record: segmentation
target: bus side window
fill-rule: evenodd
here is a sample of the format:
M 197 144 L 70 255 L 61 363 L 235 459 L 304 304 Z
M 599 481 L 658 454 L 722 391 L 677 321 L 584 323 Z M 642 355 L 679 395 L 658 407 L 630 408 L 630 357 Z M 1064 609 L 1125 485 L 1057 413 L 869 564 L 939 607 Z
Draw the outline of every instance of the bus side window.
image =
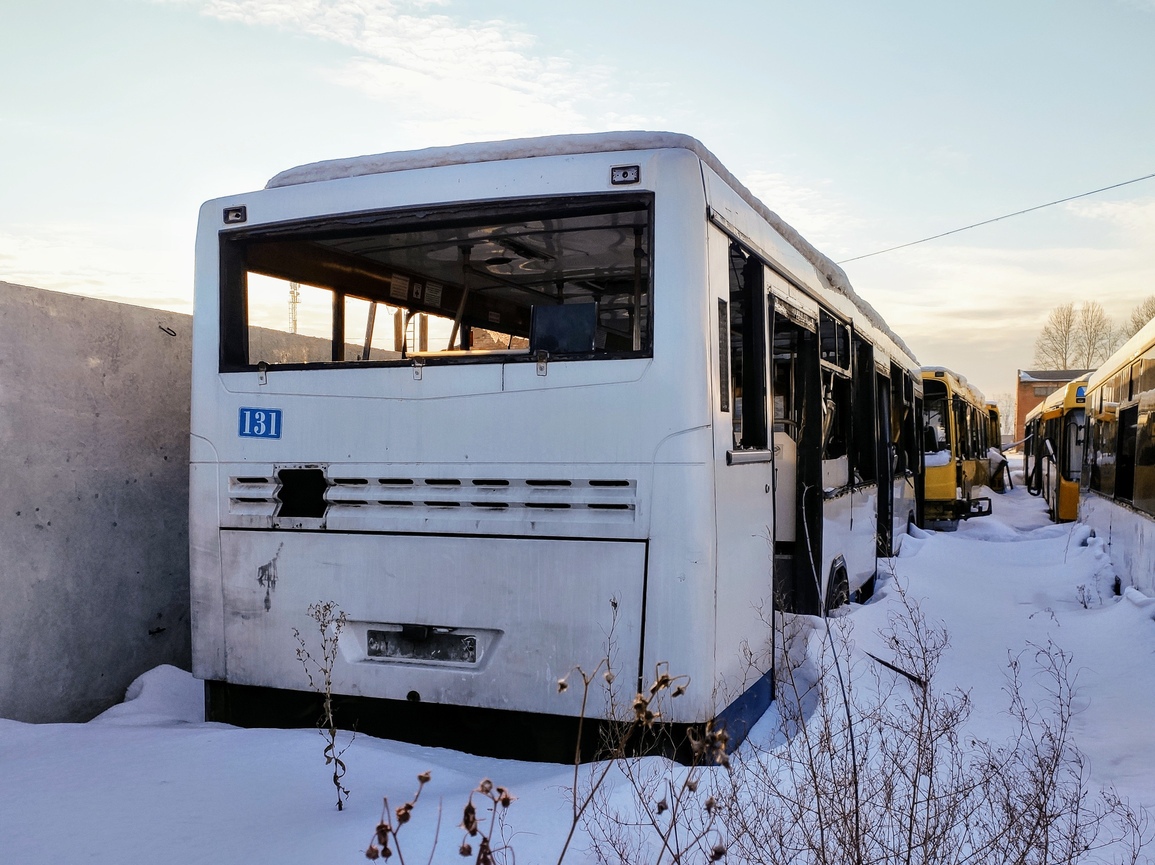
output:
M 733 442 L 734 449 L 766 449 L 768 445 L 766 410 L 767 387 L 765 369 L 766 317 L 762 307 L 764 293 L 763 264 L 736 243 L 730 243 L 729 295 L 729 360 L 732 402 Z
M 1101 407 L 1094 426 L 1094 433 L 1091 445 L 1092 455 L 1089 459 L 1091 466 L 1091 488 L 1111 497 L 1115 495 L 1115 471 L 1116 459 L 1115 454 L 1117 438 L 1117 416 L 1112 413 L 1104 412 Z
M 970 457 L 969 448 L 969 438 L 967 430 L 965 406 L 960 397 L 954 395 L 951 402 L 955 433 L 953 441 L 955 456 L 965 459 Z
M 870 343 L 854 334 L 852 338 L 853 354 L 853 369 L 852 373 L 853 391 L 852 399 L 853 409 L 851 452 L 852 469 L 855 483 L 872 482 L 878 478 L 878 444 L 879 392 L 876 386 L 874 367 L 874 350 Z
M 916 399 L 914 389 L 914 380 L 910 375 L 905 373 L 901 376 L 903 383 L 903 391 L 904 413 L 902 433 L 905 455 L 905 471 L 917 471 L 922 461 L 917 433 L 922 413 L 921 400 Z
M 772 398 L 773 402 L 773 432 L 785 432 L 797 443 L 801 434 L 803 381 L 800 357 L 800 327 L 777 312 L 773 318 Z
M 728 413 L 731 411 L 731 396 L 730 391 L 731 381 L 729 343 L 729 318 L 728 301 L 718 298 L 718 314 L 719 374 L 719 381 L 720 411 Z
M 910 408 L 907 391 L 907 382 L 900 368 L 892 362 L 889 377 L 891 400 L 889 440 L 892 453 L 892 474 L 896 477 L 904 474 L 908 467 L 907 454 L 907 445 L 904 434 L 907 418 Z
M 841 461 L 846 464 L 850 449 L 852 393 L 849 327 L 823 309 L 819 314 L 819 333 L 821 358 L 822 456 L 823 461 Z M 824 481 L 824 486 L 842 487 L 849 483 L 849 475 L 845 465 L 833 466 Z
M 1133 499 L 1137 443 L 1138 407 L 1132 406 L 1118 413 L 1118 443 L 1116 454 L 1115 498 L 1129 502 Z
M 822 378 L 822 424 L 823 459 L 828 460 L 842 457 L 847 454 L 849 415 L 848 382 L 828 371 L 823 369 Z
M 1150 397 L 1140 396 L 1141 404 L 1145 409 L 1139 416 L 1135 462 L 1135 478 L 1132 501 L 1136 508 L 1150 514 L 1155 515 L 1155 409 L 1146 407 Z

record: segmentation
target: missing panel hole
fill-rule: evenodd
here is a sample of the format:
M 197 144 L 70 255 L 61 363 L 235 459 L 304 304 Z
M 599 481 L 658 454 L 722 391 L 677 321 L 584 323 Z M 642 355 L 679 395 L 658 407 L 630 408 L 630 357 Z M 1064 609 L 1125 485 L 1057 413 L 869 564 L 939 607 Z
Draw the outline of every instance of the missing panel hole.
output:
M 322 469 L 283 469 L 278 472 L 281 487 L 277 494 L 277 499 L 282 503 L 278 513 L 279 517 L 319 518 L 324 516 L 326 508 L 324 496 L 328 485 Z

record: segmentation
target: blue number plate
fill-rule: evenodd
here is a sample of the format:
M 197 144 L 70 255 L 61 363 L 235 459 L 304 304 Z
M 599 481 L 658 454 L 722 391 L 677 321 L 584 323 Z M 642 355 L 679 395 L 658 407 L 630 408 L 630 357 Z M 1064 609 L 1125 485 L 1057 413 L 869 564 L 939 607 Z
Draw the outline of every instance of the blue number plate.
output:
M 239 411 L 239 420 L 238 433 L 240 437 L 250 437 L 272 439 L 280 439 L 282 430 L 282 409 L 262 409 L 247 407 L 242 407 Z

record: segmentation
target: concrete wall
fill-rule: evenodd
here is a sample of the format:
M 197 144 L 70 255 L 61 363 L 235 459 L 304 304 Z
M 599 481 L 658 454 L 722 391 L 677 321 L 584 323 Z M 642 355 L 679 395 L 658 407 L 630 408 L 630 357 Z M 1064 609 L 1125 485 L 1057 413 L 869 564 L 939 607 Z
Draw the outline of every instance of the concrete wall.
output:
M 188 547 L 188 453 L 191 316 L 0 283 L 0 717 L 32 722 L 84 721 L 120 700 L 132 678 L 161 663 L 190 667 Z

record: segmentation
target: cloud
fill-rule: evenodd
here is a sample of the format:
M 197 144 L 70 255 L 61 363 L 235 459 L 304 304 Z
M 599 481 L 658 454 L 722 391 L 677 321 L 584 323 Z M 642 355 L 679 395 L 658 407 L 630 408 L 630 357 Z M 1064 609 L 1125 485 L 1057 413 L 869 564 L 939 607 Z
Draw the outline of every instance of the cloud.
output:
M 1155 264 L 1143 246 L 1098 247 L 996 248 L 949 245 L 938 242 L 846 265 L 852 283 L 913 349 L 921 363 L 947 365 L 965 374 L 987 393 L 1010 389 L 1014 370 L 1033 367 L 1034 342 L 1051 309 L 1063 303 L 1096 300 L 1117 324 L 1125 320 L 1132 308 L 1155 288 Z M 1131 224 L 1145 208 L 1123 208 L 1108 214 Z
M 402 123 L 419 124 L 423 134 L 446 142 L 487 137 L 510 137 L 644 125 L 645 119 L 633 111 L 630 96 L 621 94 L 611 85 L 615 70 L 595 64 L 579 64 L 566 57 L 544 55 L 536 49 L 536 38 L 515 22 L 498 19 L 464 21 L 438 11 L 447 4 L 425 0 L 184 0 L 206 16 L 256 27 L 274 28 L 341 45 L 353 54 L 333 68 L 318 70 L 324 79 L 388 105 L 392 115 Z
M 149 232 L 142 226 L 75 224 L 23 225 L 0 233 L 0 280 L 38 288 L 81 294 L 125 303 L 188 313 L 192 312 L 192 263 L 187 241 L 166 243 L 156 232 Z M 148 245 L 134 245 L 134 241 L 147 240 Z
M 906 318 L 906 309 L 918 314 L 908 324 L 914 327 L 938 327 L 924 317 L 928 310 L 934 319 L 987 318 L 994 327 L 1007 320 L 1022 324 L 1042 323 L 1052 306 L 1094 298 L 1117 317 L 1127 309 L 1136 288 L 1151 276 L 1152 262 L 1140 251 L 1079 247 L 1035 249 L 997 249 L 954 246 L 909 255 L 906 262 L 858 267 L 850 273 L 868 274 L 861 281 L 877 284 L 880 277 L 889 283 L 920 286 L 916 295 L 895 293 L 884 286 L 876 291 L 888 300 L 898 301 L 896 315 Z
M 780 173 L 755 170 L 745 174 L 742 181 L 758 198 L 817 247 L 830 254 L 837 239 L 854 232 L 863 226 L 863 220 L 854 214 L 846 204 L 831 193 L 829 181 L 821 181 L 818 185 L 806 184 Z
M 419 124 L 425 139 L 447 143 L 464 140 L 531 136 L 569 131 L 591 131 L 589 119 L 566 98 L 551 102 L 540 93 L 521 87 L 507 79 L 498 79 L 481 88 L 464 70 L 448 68 L 436 76 L 372 58 L 357 57 L 324 74 L 331 82 L 360 91 L 369 98 L 393 105 L 409 124 Z
M 1097 201 L 1090 199 L 1084 199 L 1066 204 L 1069 212 L 1082 218 L 1107 224 L 1118 229 L 1127 241 L 1149 242 L 1150 238 L 1155 235 L 1155 199 L 1138 199 L 1115 201 Z M 1155 178 L 1147 182 L 1155 187 Z

